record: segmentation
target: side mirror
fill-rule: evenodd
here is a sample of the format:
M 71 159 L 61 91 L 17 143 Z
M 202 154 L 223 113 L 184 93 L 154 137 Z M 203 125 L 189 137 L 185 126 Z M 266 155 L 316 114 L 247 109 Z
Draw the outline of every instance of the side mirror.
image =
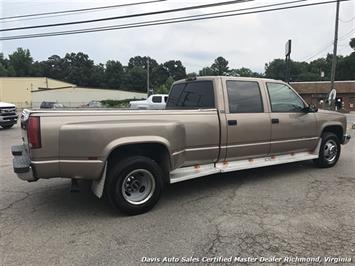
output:
M 318 108 L 313 104 L 310 105 L 305 107 L 303 110 L 305 113 L 314 113 L 318 111 Z

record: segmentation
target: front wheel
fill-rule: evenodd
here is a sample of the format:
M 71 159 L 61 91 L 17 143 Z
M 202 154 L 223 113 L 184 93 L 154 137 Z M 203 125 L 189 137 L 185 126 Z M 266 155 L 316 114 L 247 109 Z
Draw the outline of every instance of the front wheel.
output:
M 121 160 L 116 163 L 109 169 L 105 186 L 107 196 L 110 202 L 114 207 L 123 212 L 132 215 L 143 213 L 151 209 L 157 202 L 159 200 L 163 184 L 162 180 L 163 180 L 161 169 L 157 163 L 151 159 L 143 156 L 133 156 L 126 159 Z
M 337 162 L 339 158 L 341 150 L 341 146 L 340 141 L 337 136 L 333 133 L 329 132 L 326 132 L 322 134 L 322 140 L 319 153 L 319 158 L 315 160 L 314 161 L 317 166 L 321 168 L 329 168 L 334 166 Z
M 9 129 L 13 127 L 13 124 L 9 125 L 3 125 L 2 127 L 5 129 Z

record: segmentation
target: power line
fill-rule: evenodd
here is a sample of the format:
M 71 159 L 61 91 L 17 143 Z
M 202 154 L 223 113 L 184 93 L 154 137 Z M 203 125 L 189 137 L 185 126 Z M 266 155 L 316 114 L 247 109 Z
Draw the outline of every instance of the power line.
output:
M 0 32 L 19 30 L 24 30 L 42 28 L 54 27 L 81 24 L 89 23 L 106 21 L 113 20 L 131 18 L 138 17 L 155 15 L 176 12 L 187 11 L 196 9 L 200 9 L 213 7 L 229 5 L 238 3 L 254 1 L 255 0 L 232 0 L 234 1 L 220 2 L 214 3 L 201 5 L 191 6 L 166 10 L 155 11 L 135 14 L 126 15 L 111 17 L 100 18 L 98 19 L 86 20 L 66 22 L 50 24 L 37 25 L 33 26 L 19 27 L 3 29 L 0 29 Z
M 50 12 L 38 13 L 21 15 L 5 17 L 1 17 L 0 20 L 7 20 L 19 18 L 24 18 L 42 16 L 60 14 L 66 14 L 83 12 L 99 10 L 108 9 L 114 8 L 131 6 L 147 4 L 152 3 L 168 1 L 166 0 L 152 0 L 150 1 L 144 1 L 140 2 L 123 4 L 115 5 L 104 6 L 88 8 L 78 9 L 66 10 Z
M 304 60 L 301 61 L 305 61 L 305 62 L 311 59 L 312 59 L 322 53 L 330 48 L 333 44 L 334 43 L 331 43 L 316 53 Z
M 76 34 L 85 33 L 115 30 L 124 29 L 145 27 L 150 26 L 163 25 L 177 23 L 210 19 L 218 18 L 222 18 L 236 16 L 268 12 L 289 9 L 304 7 L 320 5 L 332 3 L 336 2 L 336 0 L 321 2 L 299 5 L 260 10 L 253 11 L 241 13 L 220 15 L 210 16 L 210 14 L 205 14 L 183 17 L 177 17 L 168 19 L 164 19 L 125 24 L 109 26 L 74 30 L 54 32 L 42 33 L 34 34 L 20 35 L 8 36 L 0 38 L 0 41 L 20 39 L 33 38 L 45 37 Z M 254 10 L 261 7 L 253 7 Z M 340 0 L 343 1 L 349 1 L 347 0 Z M 219 11 L 215 13 L 220 13 Z M 192 17 L 194 18 L 187 18 Z
M 318 51 L 318 52 L 304 60 L 301 61 L 307 61 L 311 59 L 312 59 L 326 50 L 333 45 L 333 42 L 330 42 L 329 45 L 328 45 L 322 49 Z M 355 28 L 352 29 L 352 30 L 345 34 L 338 38 L 340 39 L 338 39 L 339 41 L 343 40 L 349 35 L 355 31 Z

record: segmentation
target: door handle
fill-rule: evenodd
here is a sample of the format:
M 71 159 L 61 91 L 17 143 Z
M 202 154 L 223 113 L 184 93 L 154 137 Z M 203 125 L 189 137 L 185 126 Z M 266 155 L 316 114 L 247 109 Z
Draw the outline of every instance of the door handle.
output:
M 237 124 L 237 120 L 228 120 L 228 125 L 231 126 L 236 126 Z
M 271 120 L 272 124 L 278 124 L 279 123 L 279 119 L 277 118 L 272 118 Z

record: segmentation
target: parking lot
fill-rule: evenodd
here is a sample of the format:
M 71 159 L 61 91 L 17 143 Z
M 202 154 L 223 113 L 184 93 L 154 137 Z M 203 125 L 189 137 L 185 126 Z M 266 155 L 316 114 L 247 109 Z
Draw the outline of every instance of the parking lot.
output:
M 297 256 L 301 257 L 332 256 L 351 257 L 354 264 L 355 256 L 355 140 L 343 147 L 341 158 L 336 167 L 329 169 L 317 169 L 310 161 L 212 176 L 180 183 L 168 187 L 156 207 L 146 214 L 130 217 L 115 213 L 104 200 L 97 199 L 91 192 L 87 184 L 81 184 L 81 193 L 69 193 L 70 181 L 62 179 L 50 180 L 40 180 L 34 183 L 29 183 L 19 180 L 12 171 L 12 158 L 9 147 L 20 142 L 20 131 L 18 125 L 10 130 L 0 130 L 0 265 L 51 265 L 55 264 L 70 265 L 106 264 L 115 265 L 138 265 L 143 257 L 152 258 L 176 257 L 251 256 Z M 355 130 L 350 129 L 350 133 L 355 136 Z M 354 121 L 354 115 L 348 118 Z

